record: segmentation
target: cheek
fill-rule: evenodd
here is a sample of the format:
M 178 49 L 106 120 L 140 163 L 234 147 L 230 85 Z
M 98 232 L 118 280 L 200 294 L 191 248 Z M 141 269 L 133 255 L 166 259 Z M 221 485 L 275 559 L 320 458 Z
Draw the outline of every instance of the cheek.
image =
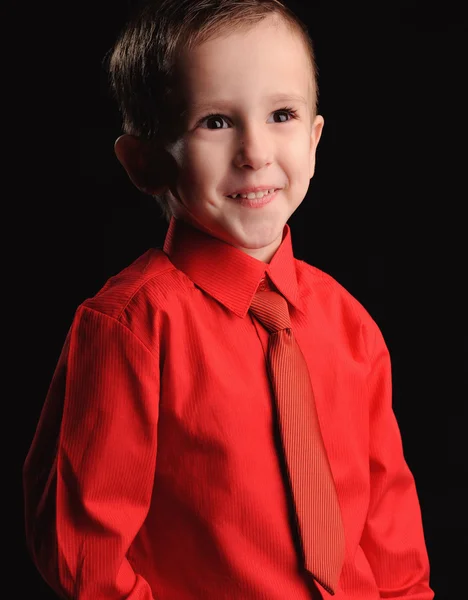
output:
M 300 182 L 303 179 L 307 179 L 310 167 L 310 144 L 303 139 L 294 143 L 288 144 L 283 147 L 279 156 L 280 163 L 286 171 L 291 181 L 296 181 Z
M 220 174 L 220 169 L 216 169 L 212 160 L 207 160 L 207 157 L 202 155 L 187 154 L 181 170 L 182 178 L 180 182 L 182 187 L 189 192 L 193 193 L 200 192 L 215 183 Z
M 284 140 L 280 145 L 279 152 L 279 156 L 289 161 L 303 164 L 308 159 L 310 150 L 310 137 L 305 133 L 301 133 L 300 135 L 296 135 L 288 140 Z
M 194 145 L 186 145 L 180 156 L 180 171 L 183 176 L 183 181 L 181 183 L 195 185 L 200 171 L 201 162 L 199 154 L 193 146 Z

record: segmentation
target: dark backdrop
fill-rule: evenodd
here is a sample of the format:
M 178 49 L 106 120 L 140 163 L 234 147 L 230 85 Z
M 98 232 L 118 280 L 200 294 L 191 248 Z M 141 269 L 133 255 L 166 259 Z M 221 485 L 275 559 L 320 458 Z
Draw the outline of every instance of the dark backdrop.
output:
M 468 96 L 466 90 L 468 32 L 465 2 L 447 2 L 430 8 L 426 2 L 338 2 L 328 0 L 292 4 L 305 20 L 315 40 L 319 69 L 320 111 L 326 122 L 317 152 L 316 174 L 301 206 L 290 219 L 296 256 L 330 273 L 362 303 L 380 326 L 392 356 L 395 412 L 401 429 L 405 455 L 417 483 L 432 573 L 431 581 L 438 600 L 461 598 L 467 552 L 466 425 L 467 380 L 466 275 L 466 158 Z M 113 153 L 113 142 L 120 133 L 119 115 L 109 93 L 102 63 L 133 2 L 84 3 L 79 14 L 65 14 L 63 6 L 56 22 L 45 27 L 52 37 L 39 39 L 54 57 L 53 63 L 42 63 L 42 79 L 53 71 L 54 88 L 45 102 L 38 83 L 34 93 L 38 106 L 48 105 L 48 121 L 41 120 L 53 149 L 43 157 L 36 146 L 36 161 L 44 160 L 42 198 L 30 202 L 25 222 L 29 285 L 33 288 L 34 317 L 26 322 L 25 333 L 29 355 L 26 406 L 21 405 L 20 447 L 15 478 L 17 533 L 21 577 L 14 598 L 52 598 L 33 566 L 24 548 L 20 470 L 34 432 L 60 350 L 78 304 L 98 291 L 105 281 L 151 246 L 162 246 L 167 226 L 153 200 L 134 189 Z M 70 68 L 56 69 L 62 58 Z M 63 45 L 68 34 L 74 38 Z

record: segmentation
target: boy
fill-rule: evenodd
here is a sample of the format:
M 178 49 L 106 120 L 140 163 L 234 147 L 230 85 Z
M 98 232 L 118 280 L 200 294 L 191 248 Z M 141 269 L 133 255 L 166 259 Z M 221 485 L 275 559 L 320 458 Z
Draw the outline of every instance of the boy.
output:
M 391 406 L 390 360 L 381 334 L 367 312 L 332 278 L 293 256 L 289 218 L 304 198 L 315 169 L 315 154 L 325 120 L 317 112 L 317 86 L 313 47 L 300 20 L 277 0 L 165 0 L 148 2 L 118 40 L 110 62 L 110 72 L 123 117 L 125 134 L 116 141 L 115 152 L 135 185 L 158 198 L 170 223 L 163 250 L 151 248 L 78 308 L 65 342 L 24 469 L 26 533 L 32 558 L 45 580 L 61 597 L 83 600 L 300 600 L 334 597 L 338 600 L 375 600 L 382 597 L 430 600 L 429 568 L 415 483 L 403 456 L 400 434 Z M 296 414 L 306 415 L 309 442 L 317 442 L 314 467 L 305 453 L 300 467 L 324 483 L 304 486 L 306 502 L 301 505 L 294 473 L 276 400 L 289 393 Z M 253 306 L 267 296 L 287 308 L 288 322 L 273 334 Z M 312 385 L 291 393 L 301 376 L 294 358 L 304 361 Z M 314 519 L 308 534 L 303 520 L 309 508 L 328 519 L 333 505 L 338 508 L 330 522 Z M 281 337 L 284 362 L 282 376 L 271 350 Z M 293 441 L 306 445 L 295 415 Z M 312 406 L 319 425 L 312 431 Z

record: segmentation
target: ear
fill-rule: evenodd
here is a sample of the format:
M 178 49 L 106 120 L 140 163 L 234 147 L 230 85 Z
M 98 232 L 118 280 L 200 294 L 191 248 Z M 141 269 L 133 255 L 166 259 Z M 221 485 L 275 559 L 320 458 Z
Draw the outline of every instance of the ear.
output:
M 321 137 L 322 132 L 324 124 L 324 119 L 321 115 L 317 115 L 313 123 L 312 127 L 310 145 L 310 178 L 312 178 L 315 172 L 316 154 L 316 150 Z
M 117 139 L 114 145 L 114 151 L 119 161 L 126 171 L 130 179 L 135 186 L 143 192 L 152 195 L 160 194 L 169 186 L 171 175 L 174 171 L 175 163 L 169 153 L 154 143 L 142 140 L 132 135 L 124 134 Z

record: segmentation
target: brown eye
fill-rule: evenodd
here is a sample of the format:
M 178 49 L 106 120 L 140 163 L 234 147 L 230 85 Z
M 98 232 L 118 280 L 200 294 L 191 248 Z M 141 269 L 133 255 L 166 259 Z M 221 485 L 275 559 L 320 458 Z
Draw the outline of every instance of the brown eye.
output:
M 201 127 L 210 130 L 216 130 L 225 129 L 222 124 L 224 121 L 228 126 L 227 119 L 224 115 L 213 113 L 208 115 L 201 120 L 198 125 L 201 126 L 205 123 L 209 126 L 206 127 Z M 284 109 L 279 109 L 273 112 L 273 116 L 281 114 L 283 118 L 274 123 L 286 123 L 293 119 L 296 119 L 297 110 L 290 108 L 282 108 Z M 214 124 L 214 127 L 210 126 Z M 286 118 L 289 116 L 291 118 Z
M 223 129 L 222 124 L 222 122 L 226 120 L 221 115 L 213 114 L 214 115 L 209 115 L 203 119 L 200 123 L 200 125 L 203 123 L 211 123 L 211 124 L 215 123 L 219 124 L 212 127 L 208 127 L 206 128 L 214 130 L 219 129 Z
M 282 121 L 277 121 L 280 122 L 286 122 L 290 119 L 287 118 L 288 114 L 288 112 L 286 111 L 276 111 L 275 114 L 277 115 L 279 114 L 283 116 L 284 117 Z

